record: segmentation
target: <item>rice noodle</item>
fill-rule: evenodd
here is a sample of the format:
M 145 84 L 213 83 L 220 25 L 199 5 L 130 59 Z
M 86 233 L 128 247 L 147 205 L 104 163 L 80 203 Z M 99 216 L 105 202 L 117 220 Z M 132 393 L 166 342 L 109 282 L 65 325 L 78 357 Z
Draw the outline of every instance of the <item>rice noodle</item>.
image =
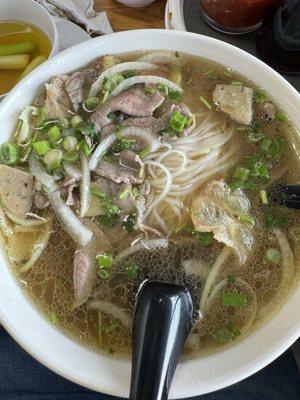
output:
M 167 248 L 169 243 L 168 239 L 164 238 L 160 238 L 158 239 L 152 239 L 141 241 L 130 247 L 129 247 L 118 254 L 114 259 L 114 263 L 117 263 L 123 259 L 143 249 L 152 250 L 159 248 Z
M 90 172 L 87 158 L 82 150 L 80 153 L 81 164 L 82 168 L 82 178 L 80 188 L 80 218 L 84 218 L 86 215 L 87 211 L 89 207 L 90 193 Z
M 228 142 L 232 135 L 232 129 L 223 128 L 221 133 L 219 123 L 210 116 L 206 116 L 202 121 L 188 136 L 175 138 L 168 143 L 162 142 L 158 151 L 152 152 L 145 157 L 146 172 L 150 178 L 151 188 L 151 192 L 149 198 L 153 199 L 147 203 L 148 209 L 145 218 L 145 224 L 159 226 L 167 235 L 178 228 L 179 224 L 182 224 L 185 212 L 185 208 L 173 202 L 180 197 L 182 204 L 188 204 L 194 192 L 217 174 L 223 173 L 230 168 L 237 159 L 238 155 L 237 147 L 232 148 L 225 152 L 222 152 L 224 145 Z
M 20 270 L 20 273 L 24 273 L 28 271 L 33 267 L 44 251 L 49 241 L 50 237 L 52 231 L 50 226 L 48 226 L 41 234 L 41 235 L 38 241 L 35 245 L 35 250 L 34 250 L 30 259 Z
M 115 304 L 106 302 L 107 301 L 94 299 L 95 300 L 91 300 L 88 304 L 88 308 L 91 309 L 95 309 L 103 313 L 110 315 L 114 318 L 122 322 L 122 323 L 126 328 L 130 328 L 131 326 L 131 318 L 129 314 L 122 310 L 122 308 Z
M 108 99 L 110 99 L 118 95 L 122 92 L 137 84 L 144 84 L 153 85 L 162 84 L 167 86 L 172 90 L 177 91 L 181 93 L 183 92 L 182 88 L 168 79 L 156 76 L 146 76 L 142 75 L 140 76 L 136 76 L 125 80 L 120 83 L 108 97 Z
M 136 127 L 126 127 L 121 130 L 122 137 L 136 137 L 142 139 L 145 143 L 145 147 L 149 147 L 151 151 L 155 151 L 159 148 L 160 144 L 159 140 L 156 135 L 153 134 L 149 129 Z M 102 140 L 100 142 L 89 161 L 89 170 L 94 171 L 104 155 L 110 147 L 114 144 L 117 139 L 115 133 L 111 133 L 111 134 L 107 136 Z
M 115 65 L 101 73 L 99 77 L 97 79 L 92 85 L 88 97 L 95 97 L 99 91 L 101 87 L 104 80 L 122 72 L 128 71 L 145 70 L 145 71 L 149 70 L 154 70 L 158 68 L 156 65 L 146 62 L 127 62 Z
M 211 268 L 211 270 L 207 279 L 204 286 L 200 302 L 200 310 L 202 313 L 206 311 L 206 302 L 209 295 L 212 287 L 215 281 L 222 266 L 226 261 L 228 257 L 231 253 L 231 249 L 228 247 L 226 245 L 218 256 Z

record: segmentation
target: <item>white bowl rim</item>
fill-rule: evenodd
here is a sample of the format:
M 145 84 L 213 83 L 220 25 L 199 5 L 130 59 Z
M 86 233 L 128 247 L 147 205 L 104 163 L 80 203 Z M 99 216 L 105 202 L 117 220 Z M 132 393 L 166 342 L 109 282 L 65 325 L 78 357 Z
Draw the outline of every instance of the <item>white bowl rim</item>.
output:
M 94 390 L 121 397 L 128 396 L 128 380 L 130 373 L 130 363 L 120 360 L 115 360 L 102 355 L 97 355 L 69 339 L 55 328 L 50 326 L 47 322 L 25 297 L 20 288 L 15 285 L 13 294 L 8 294 L 5 286 L 12 278 L 8 267 L 0 269 L 0 291 L 3 295 L 0 304 L 0 321 L 17 342 L 30 354 L 40 362 L 67 379 Z M 278 313 L 268 322 L 249 337 L 231 347 L 213 355 L 183 363 L 178 366 L 170 395 L 171 399 L 194 396 L 214 391 L 235 383 L 247 377 L 261 369 L 281 354 L 300 336 L 300 319 L 297 312 L 300 298 L 300 287 L 298 286 Z M 245 62 L 249 63 L 264 75 L 268 74 L 275 87 L 268 84 L 274 92 L 276 87 L 280 87 L 280 94 L 284 103 L 288 104 L 289 114 L 299 130 L 300 122 L 297 112 L 300 108 L 300 97 L 297 91 L 280 75 L 255 57 L 231 45 L 209 37 L 186 32 L 159 30 L 137 30 L 116 33 L 79 44 L 57 55 L 33 71 L 9 93 L 0 106 L 0 130 L 1 128 L 1 118 L 9 109 L 17 95 L 23 90 L 29 89 L 31 84 L 41 75 L 47 76 L 47 68 L 59 68 L 60 61 L 67 60 L 79 55 L 88 53 L 88 49 L 99 48 L 114 42 L 123 43 L 131 41 L 138 43 L 146 43 L 139 49 L 155 49 L 160 47 L 151 45 L 151 41 L 169 40 L 169 48 L 165 43 L 164 48 L 176 49 L 176 38 L 187 41 L 186 52 L 193 54 L 192 48 L 196 46 L 211 47 L 214 52 L 221 51 L 227 52 L 235 56 L 240 63 Z M 29 328 L 26 324 L 26 319 L 18 313 L 13 303 L 15 297 L 25 299 L 24 306 L 38 322 L 38 326 L 47 326 L 47 339 L 56 340 L 75 351 L 92 359 L 97 358 L 98 363 L 109 367 L 110 371 L 103 370 L 105 381 L 99 375 L 99 381 L 91 378 L 88 373 L 81 369 L 79 358 L 75 368 L 72 364 L 71 354 L 61 361 L 56 358 L 44 348 L 49 343 L 33 332 L 35 327 L 26 333 Z M 210 369 L 205 385 L 194 381 L 193 371 L 204 366 Z M 214 374 L 218 367 L 222 359 L 223 374 L 209 381 L 209 376 Z M 119 382 L 115 382 L 114 378 L 107 374 L 114 374 L 118 371 Z M 233 360 L 239 363 L 238 367 L 230 365 Z M 124 50 L 116 49 L 110 53 L 122 52 Z M 17 318 L 22 319 L 22 328 L 18 323 Z M 257 77 L 256 84 L 259 79 L 263 87 L 262 77 Z M 243 354 L 248 347 L 247 357 Z

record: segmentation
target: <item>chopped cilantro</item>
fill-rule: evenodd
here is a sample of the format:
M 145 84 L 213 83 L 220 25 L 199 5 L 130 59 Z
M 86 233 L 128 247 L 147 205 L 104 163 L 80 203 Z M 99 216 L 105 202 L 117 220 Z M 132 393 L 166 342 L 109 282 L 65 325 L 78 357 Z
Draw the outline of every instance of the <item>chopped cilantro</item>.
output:
M 216 341 L 221 344 L 225 344 L 229 342 L 230 341 L 235 340 L 237 336 L 241 334 L 237 327 L 235 327 L 233 323 L 229 322 L 229 323 L 219 328 L 214 332 L 213 336 Z
M 226 306 L 230 306 L 238 308 L 244 308 L 246 305 L 246 296 L 244 295 L 246 294 L 229 292 L 230 293 L 223 293 L 221 296 L 221 301 L 222 305 Z

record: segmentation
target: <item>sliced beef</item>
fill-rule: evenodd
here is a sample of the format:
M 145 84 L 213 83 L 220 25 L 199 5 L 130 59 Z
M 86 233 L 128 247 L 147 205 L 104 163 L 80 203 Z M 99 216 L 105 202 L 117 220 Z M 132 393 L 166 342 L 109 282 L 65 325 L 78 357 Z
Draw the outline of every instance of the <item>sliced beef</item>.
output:
M 104 126 L 109 124 L 111 120 L 108 116 L 111 112 L 120 111 L 131 116 L 140 117 L 147 117 L 152 116 L 153 112 L 163 103 L 164 97 L 159 90 L 154 90 L 154 94 L 150 95 L 146 94 L 142 88 L 135 88 L 120 94 L 110 100 L 104 105 L 96 110 L 92 115 L 91 119 L 95 126 L 96 130 L 100 131 Z
M 15 215 L 21 218 L 26 218 L 26 213 L 30 211 L 32 206 L 33 200 L 33 177 L 28 173 L 22 170 L 8 166 L 4 165 L 0 165 L 0 197 L 3 203 L 7 209 Z
M 78 307 L 86 302 L 90 296 L 92 291 L 96 276 L 96 257 L 97 255 L 111 250 L 111 245 L 99 226 L 87 219 L 84 219 L 84 224 L 93 234 L 92 239 L 87 245 L 79 249 L 75 252 L 74 261 L 73 279 L 74 289 L 74 306 Z
M 131 150 L 122 150 L 119 155 L 119 162 L 121 166 L 128 168 L 135 171 L 140 171 L 140 169 L 143 165 L 142 161 L 139 155 L 134 152 Z
M 159 132 L 167 127 L 167 123 L 165 119 L 157 118 L 150 116 L 151 117 L 133 118 L 128 118 L 122 121 L 121 125 L 125 127 L 138 127 L 145 128 L 150 130 L 154 133 L 158 133 Z M 107 125 L 102 129 L 101 133 L 101 137 L 103 138 L 115 131 L 120 124 L 118 123 L 112 123 L 108 125 Z
M 46 89 L 45 112 L 48 119 L 54 119 L 64 117 L 69 117 L 72 113 L 72 103 L 65 88 L 65 84 L 69 76 L 61 75 L 55 77 L 50 80 L 50 82 L 45 85 Z
M 229 85 L 217 84 L 213 92 L 213 101 L 224 113 L 228 114 L 231 118 L 239 123 L 246 125 L 250 125 L 253 115 L 253 108 L 252 101 L 253 89 L 248 87 L 235 85 Z
M 88 94 L 89 89 L 91 85 L 98 75 L 96 71 L 92 69 L 82 71 L 73 73 L 72 75 L 67 78 L 65 83 L 65 87 L 73 106 L 74 110 L 77 112 L 84 100 Z
M 141 184 L 144 180 L 138 176 L 139 170 L 133 170 L 118 164 L 109 163 L 102 160 L 95 171 L 95 173 L 98 175 L 106 178 L 116 183 L 124 183 Z

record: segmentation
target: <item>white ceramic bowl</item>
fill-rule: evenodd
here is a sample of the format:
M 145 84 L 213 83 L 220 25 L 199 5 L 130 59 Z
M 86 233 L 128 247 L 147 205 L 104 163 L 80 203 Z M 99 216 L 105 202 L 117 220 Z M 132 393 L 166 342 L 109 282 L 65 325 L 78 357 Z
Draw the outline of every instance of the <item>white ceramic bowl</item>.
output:
M 82 43 L 59 54 L 36 69 L 14 88 L 0 105 L 0 122 L 1 142 L 8 139 L 16 123 L 16 117 L 25 106 L 31 103 L 46 82 L 53 76 L 60 73 L 67 73 L 83 66 L 95 58 L 104 54 L 119 53 L 144 49 L 161 49 L 176 50 L 204 57 L 221 63 L 238 71 L 266 89 L 290 116 L 300 131 L 300 95 L 288 82 L 266 65 L 251 55 L 223 42 L 204 36 L 185 32 L 154 30 L 140 30 L 113 34 Z M 25 296 L 12 275 L 3 255 L 0 255 L 0 320 L 8 331 L 22 347 L 42 363 L 61 375 L 77 383 L 95 390 L 122 397 L 128 396 L 130 375 L 130 363 L 97 354 L 74 342 L 46 321 Z M 280 311 L 267 323 L 253 334 L 239 343 L 216 354 L 180 364 L 177 369 L 169 398 L 180 398 L 198 395 L 226 387 L 254 373 L 275 359 L 295 341 L 300 333 L 300 286 L 292 294 Z
M 147 6 L 155 1 L 156 0 L 116 0 L 119 2 L 127 6 L 134 7 L 143 7 Z
M 52 46 L 51 52 L 49 58 L 58 53 L 59 49 L 58 39 L 58 35 L 55 23 L 49 12 L 43 7 L 39 4 L 33 0 L 0 0 L 0 21 L 9 20 L 18 20 L 32 24 L 40 28 L 48 37 Z M 0 96 L 0 99 L 5 96 L 5 95 Z

